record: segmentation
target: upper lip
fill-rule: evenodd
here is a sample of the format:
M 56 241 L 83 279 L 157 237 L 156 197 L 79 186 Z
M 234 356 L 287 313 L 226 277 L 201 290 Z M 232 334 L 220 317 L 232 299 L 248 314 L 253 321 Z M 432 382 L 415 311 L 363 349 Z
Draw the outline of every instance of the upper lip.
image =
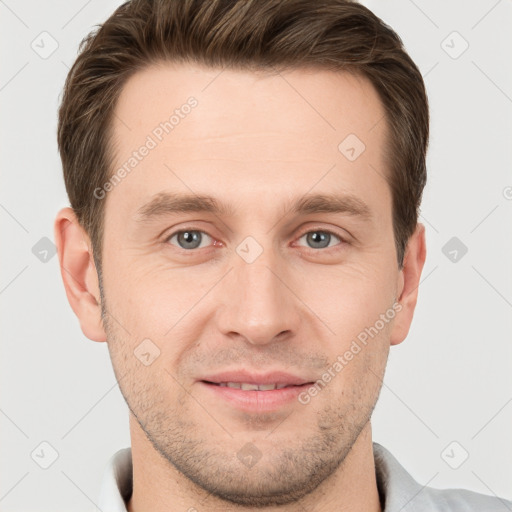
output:
M 203 377 L 198 380 L 216 383 L 224 383 L 231 382 L 257 384 L 269 384 L 302 385 L 313 381 L 281 371 L 276 371 L 263 374 L 252 373 L 245 370 L 240 370 L 238 371 L 228 371 Z

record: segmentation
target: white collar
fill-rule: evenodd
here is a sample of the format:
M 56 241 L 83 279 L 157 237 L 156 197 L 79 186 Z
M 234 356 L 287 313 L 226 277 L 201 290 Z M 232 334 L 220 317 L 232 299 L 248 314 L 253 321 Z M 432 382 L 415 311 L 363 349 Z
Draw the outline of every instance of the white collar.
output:
M 98 508 L 103 512 L 127 512 L 126 505 L 131 496 L 133 485 L 132 458 L 131 447 L 118 450 L 109 460 L 105 469 L 101 485 L 99 497 Z

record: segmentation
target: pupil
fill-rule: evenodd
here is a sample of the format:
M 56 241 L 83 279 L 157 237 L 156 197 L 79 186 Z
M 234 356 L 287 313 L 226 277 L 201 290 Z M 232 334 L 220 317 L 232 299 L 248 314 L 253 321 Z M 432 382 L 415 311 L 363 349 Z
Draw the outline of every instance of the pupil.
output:
M 199 246 L 200 244 L 200 234 L 197 232 L 189 232 L 188 231 L 181 233 L 180 238 L 181 238 L 180 243 L 180 244 L 186 246 L 183 248 L 195 248 Z
M 308 235 L 309 240 L 308 241 L 309 243 L 310 241 L 314 248 L 323 248 L 328 246 L 329 244 L 330 238 L 330 234 L 323 232 L 313 232 Z

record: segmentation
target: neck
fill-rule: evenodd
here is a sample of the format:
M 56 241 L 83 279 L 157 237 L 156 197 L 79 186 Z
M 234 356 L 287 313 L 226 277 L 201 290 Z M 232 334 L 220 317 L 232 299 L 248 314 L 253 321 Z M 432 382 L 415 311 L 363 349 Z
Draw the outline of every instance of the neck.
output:
M 189 480 L 157 452 L 134 417 L 130 413 L 130 430 L 132 445 L 133 477 L 133 494 L 127 505 L 128 512 L 140 512 L 148 510 L 155 512 L 201 511 L 216 512 L 255 512 L 255 507 L 242 507 L 215 497 Z M 382 512 L 377 485 L 370 422 L 368 422 L 340 466 L 312 492 L 297 502 L 287 505 L 264 507 L 265 512 L 290 512 L 298 509 L 327 512 L 346 512 L 356 510 L 367 512 Z

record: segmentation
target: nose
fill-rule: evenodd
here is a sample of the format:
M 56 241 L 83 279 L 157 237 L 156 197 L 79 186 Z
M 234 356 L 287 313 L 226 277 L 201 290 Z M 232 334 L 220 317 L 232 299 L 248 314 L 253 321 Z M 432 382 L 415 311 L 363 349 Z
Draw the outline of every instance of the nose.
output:
M 219 330 L 225 335 L 232 337 L 240 336 L 250 343 L 256 345 L 262 345 L 274 342 L 278 339 L 288 339 L 294 335 L 300 327 L 301 319 L 301 303 L 293 289 L 298 280 L 292 277 L 286 267 L 286 262 L 278 262 L 276 257 L 270 249 L 265 251 L 251 264 L 234 254 L 234 268 L 224 281 L 222 289 L 222 306 L 218 311 L 216 316 Z

